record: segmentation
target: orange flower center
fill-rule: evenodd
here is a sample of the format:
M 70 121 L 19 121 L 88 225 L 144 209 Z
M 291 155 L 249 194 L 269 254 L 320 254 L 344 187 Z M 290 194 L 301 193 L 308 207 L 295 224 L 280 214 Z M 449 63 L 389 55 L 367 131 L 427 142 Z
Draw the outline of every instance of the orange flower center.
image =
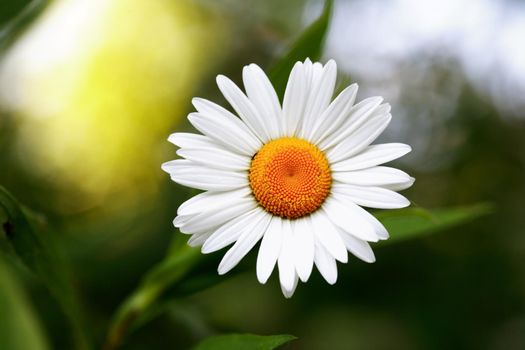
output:
M 253 158 L 249 172 L 249 180 L 252 191 L 256 199 L 265 210 L 273 214 L 284 218 L 295 219 L 310 214 L 320 207 L 330 192 L 332 180 L 329 164 L 325 156 L 317 147 L 302 139 L 285 137 L 266 143 Z

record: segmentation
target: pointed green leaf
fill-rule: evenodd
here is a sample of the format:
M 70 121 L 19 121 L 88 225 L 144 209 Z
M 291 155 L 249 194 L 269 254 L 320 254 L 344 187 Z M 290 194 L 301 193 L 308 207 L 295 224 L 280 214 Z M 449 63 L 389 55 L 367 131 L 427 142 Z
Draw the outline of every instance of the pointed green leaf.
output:
M 333 4 L 333 0 L 327 0 L 322 13 L 319 18 L 306 28 L 296 41 L 292 44 L 287 53 L 274 64 L 270 70 L 269 77 L 273 84 L 279 96 L 283 97 L 289 74 L 294 64 L 299 61 L 309 58 L 314 61 L 319 59 L 322 53 L 323 46 L 331 15 Z
M 249 334 L 231 334 L 229 335 L 224 335 L 207 338 L 195 347 L 194 350 L 273 350 L 297 338 L 291 335 L 282 335 L 264 336 Z
M 390 239 L 383 243 L 391 243 L 424 236 L 443 230 L 466 223 L 492 212 L 492 207 L 486 203 L 480 203 L 468 206 L 427 210 L 417 207 L 413 207 L 396 210 L 384 211 L 374 214 L 383 224 L 390 233 Z

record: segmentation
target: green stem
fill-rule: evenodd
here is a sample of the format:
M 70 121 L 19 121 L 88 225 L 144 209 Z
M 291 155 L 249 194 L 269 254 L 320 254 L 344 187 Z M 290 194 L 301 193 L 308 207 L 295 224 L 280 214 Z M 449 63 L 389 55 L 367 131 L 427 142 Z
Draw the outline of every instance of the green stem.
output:
M 145 313 L 158 299 L 166 290 L 166 289 L 182 279 L 193 266 L 198 262 L 201 255 L 197 249 L 184 245 L 177 251 L 168 255 L 166 259 L 151 269 L 137 289 L 121 304 L 111 324 L 103 349 L 106 350 L 115 350 L 121 345 L 125 337 L 136 323 L 137 319 Z

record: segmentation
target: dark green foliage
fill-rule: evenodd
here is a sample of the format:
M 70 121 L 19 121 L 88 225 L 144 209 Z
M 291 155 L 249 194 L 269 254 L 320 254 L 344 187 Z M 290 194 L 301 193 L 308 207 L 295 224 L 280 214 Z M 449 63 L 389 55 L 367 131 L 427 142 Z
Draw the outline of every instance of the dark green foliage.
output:
M 76 349 L 89 349 L 88 341 L 85 334 L 87 330 L 83 324 L 83 319 L 76 298 L 76 293 L 73 289 L 66 270 L 66 264 L 59 257 L 50 244 L 45 242 L 44 231 L 44 223 L 40 222 L 40 218 L 22 207 L 10 193 L 0 186 L 0 209 L 3 213 L 2 229 L 4 237 L 25 266 L 35 274 L 45 285 L 61 307 L 63 312 L 69 319 L 71 326 Z

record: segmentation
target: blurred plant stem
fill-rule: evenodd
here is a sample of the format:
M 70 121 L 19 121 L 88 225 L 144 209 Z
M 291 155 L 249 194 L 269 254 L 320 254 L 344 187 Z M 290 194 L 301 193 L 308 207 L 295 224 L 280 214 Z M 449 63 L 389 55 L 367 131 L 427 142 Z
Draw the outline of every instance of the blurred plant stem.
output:
M 118 348 L 122 343 L 125 337 L 136 324 L 138 320 L 142 316 L 149 310 L 165 291 L 183 278 L 187 273 L 202 257 L 199 250 L 191 247 L 182 242 L 179 245 L 180 240 L 175 239 L 174 246 L 163 261 L 154 267 L 145 277 L 134 293 L 130 295 L 118 309 L 115 317 L 110 326 L 103 350 L 113 350 Z

